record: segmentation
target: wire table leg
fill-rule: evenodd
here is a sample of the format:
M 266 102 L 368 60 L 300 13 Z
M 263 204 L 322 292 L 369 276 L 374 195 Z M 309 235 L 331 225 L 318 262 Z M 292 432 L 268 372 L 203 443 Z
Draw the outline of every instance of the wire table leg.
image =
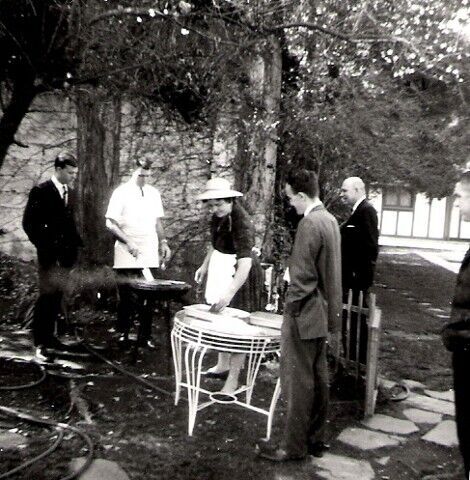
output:
M 177 405 L 179 401 L 180 397 L 182 376 L 182 343 L 173 330 L 171 336 L 171 345 L 173 354 L 173 358 L 175 373 L 175 405 Z
M 197 345 L 187 344 L 185 352 L 185 365 L 187 381 L 188 401 L 189 414 L 188 415 L 188 435 L 192 436 L 198 409 L 198 405 L 200 389 L 200 383 L 202 362 L 208 347 L 201 347 Z
M 246 404 L 250 406 L 254 386 L 255 382 L 264 353 L 267 342 L 263 340 L 260 346 L 260 340 L 256 340 L 252 343 L 257 343 L 257 347 L 261 346 L 261 350 L 252 348 L 251 351 L 255 351 L 259 353 L 254 354 L 250 352 L 248 356 L 247 368 L 246 379 L 246 386 L 248 387 L 246 391 Z
M 278 400 L 281 392 L 281 386 L 280 379 L 278 379 L 275 388 L 271 402 L 269 410 L 268 418 L 267 427 L 266 439 L 269 440 L 271 435 L 273 418 L 274 417 L 274 413 L 276 406 Z

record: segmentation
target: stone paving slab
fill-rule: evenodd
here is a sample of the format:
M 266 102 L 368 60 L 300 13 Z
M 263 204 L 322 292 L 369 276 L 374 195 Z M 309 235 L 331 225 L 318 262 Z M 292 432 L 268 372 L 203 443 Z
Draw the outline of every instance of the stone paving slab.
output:
M 451 420 L 445 420 L 439 424 L 422 437 L 422 439 L 431 442 L 444 446 L 451 447 L 457 446 L 458 444 L 457 434 L 455 421 Z
M 342 431 L 338 437 L 338 440 L 349 445 L 362 450 L 370 450 L 385 447 L 396 446 L 400 444 L 400 439 L 394 436 L 379 432 L 358 428 L 349 427 Z
M 386 415 L 381 414 L 377 414 L 361 422 L 369 428 L 382 431 L 388 433 L 406 435 L 417 432 L 420 430 L 412 421 L 408 420 L 398 419 L 394 417 Z
M 359 479 L 364 480 L 374 480 L 375 474 L 369 462 L 362 460 L 358 460 L 344 456 L 327 453 L 321 459 L 315 459 L 314 464 L 320 468 L 320 471 L 316 472 L 319 477 L 329 480 L 355 480 Z
M 28 444 L 28 440 L 23 436 L 17 433 L 10 432 L 6 431 L 7 432 L 0 432 L 0 452 L 8 450 L 12 450 L 24 447 Z
M 454 392 L 453 390 L 441 391 L 436 391 L 424 389 L 424 393 L 427 395 L 433 398 L 435 398 L 451 402 L 454 402 Z
M 423 423 L 434 424 L 438 423 L 442 421 L 442 414 L 423 410 L 412 408 L 403 410 L 403 414 L 413 422 L 418 423 Z
M 103 459 L 94 459 L 89 468 L 78 477 L 78 480 L 130 480 L 128 476 L 122 468 L 115 462 Z M 71 472 L 75 472 L 85 463 L 85 458 L 75 458 L 70 463 Z
M 410 379 L 405 379 L 401 381 L 401 382 L 409 388 L 412 389 L 425 389 L 426 387 L 426 385 L 420 382 Z
M 455 407 L 453 403 L 423 395 L 418 394 L 411 392 L 407 399 L 403 402 L 410 405 L 411 405 L 420 409 L 453 416 L 455 415 Z

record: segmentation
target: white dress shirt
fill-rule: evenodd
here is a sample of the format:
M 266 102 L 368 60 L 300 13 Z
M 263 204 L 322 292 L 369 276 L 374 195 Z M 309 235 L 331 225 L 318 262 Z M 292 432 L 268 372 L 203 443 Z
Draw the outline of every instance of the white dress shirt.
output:
M 359 198 L 353 206 L 352 208 L 352 212 L 350 213 L 354 213 L 354 212 L 362 201 L 366 199 L 366 197 L 364 194 L 363 196 Z
M 54 174 L 51 178 L 51 179 L 58 191 L 63 201 L 64 199 L 64 194 L 65 192 L 68 197 L 68 186 L 65 184 L 60 183 L 57 178 Z M 65 190 L 64 188 L 65 186 Z
M 126 246 L 118 240 L 115 242 L 114 259 L 114 268 L 154 268 L 159 266 L 159 243 L 156 228 L 157 219 L 164 216 L 163 208 L 160 193 L 155 187 L 145 184 L 142 188 L 137 185 L 133 177 L 131 180 L 117 187 L 112 194 L 105 217 L 115 221 L 126 235 L 130 237 L 138 247 L 141 253 L 137 258 L 133 257 Z

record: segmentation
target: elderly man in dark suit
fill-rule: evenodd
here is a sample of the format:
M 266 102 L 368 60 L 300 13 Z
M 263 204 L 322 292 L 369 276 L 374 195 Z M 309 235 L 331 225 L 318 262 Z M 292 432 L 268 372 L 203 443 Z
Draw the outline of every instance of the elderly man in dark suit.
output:
M 357 305 L 360 291 L 364 292 L 364 306 L 367 305 L 366 297 L 373 282 L 374 273 L 378 252 L 378 220 L 376 210 L 366 199 L 364 182 L 358 177 L 351 177 L 344 180 L 341 189 L 341 198 L 352 210 L 350 217 L 341 226 L 342 277 L 343 301 L 347 303 L 349 289 L 353 291 L 353 304 Z M 361 332 L 359 346 L 359 362 L 366 363 L 367 341 L 367 326 L 365 316 L 361 320 Z M 357 317 L 355 313 L 351 317 L 350 342 L 349 350 L 351 359 L 356 360 Z
M 74 192 L 69 188 L 75 178 L 77 171 L 77 163 L 75 157 L 66 151 L 56 157 L 54 165 L 55 172 L 51 179 L 33 187 L 29 195 L 23 218 L 23 227 L 28 237 L 37 250 L 39 281 L 39 296 L 35 306 L 32 327 L 33 337 L 36 348 L 36 357 L 40 360 L 46 360 L 49 354 L 48 349 L 63 350 L 68 348 L 55 337 L 55 325 L 61 312 L 61 303 L 71 267 L 76 263 L 79 249 L 82 243 L 74 218 Z
M 290 203 L 303 218 L 298 225 L 293 248 L 289 262 L 290 283 L 287 292 L 281 336 L 281 386 L 287 400 L 286 424 L 281 444 L 277 446 L 262 442 L 257 445 L 259 456 L 274 461 L 299 460 L 310 454 L 321 457 L 327 446 L 324 442 L 325 428 L 327 420 L 328 398 L 327 340 L 330 332 L 336 332 L 339 327 L 341 307 L 341 260 L 339 227 L 334 217 L 327 211 L 318 197 L 319 192 L 317 176 L 313 171 L 301 170 L 293 172 L 288 176 L 285 191 Z
M 442 331 L 443 340 L 446 347 L 452 354 L 457 432 L 459 441 L 460 450 L 464 461 L 465 479 L 469 479 L 470 467 L 470 377 L 469 373 L 470 357 L 470 248 L 466 253 L 461 265 L 457 278 L 454 294 L 452 301 L 451 317 L 449 322 Z M 455 198 L 455 205 L 459 208 L 462 219 L 470 222 L 470 172 L 466 171 L 461 177 L 454 190 Z

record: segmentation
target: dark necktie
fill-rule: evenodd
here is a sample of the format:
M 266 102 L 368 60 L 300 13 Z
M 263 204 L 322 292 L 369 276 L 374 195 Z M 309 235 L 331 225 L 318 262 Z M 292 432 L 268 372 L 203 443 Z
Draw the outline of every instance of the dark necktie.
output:
M 140 187 L 141 192 L 142 196 L 143 198 L 144 196 L 144 194 L 143 187 Z
M 68 202 L 68 193 L 67 188 L 64 184 L 63 186 L 63 197 L 64 205 L 67 206 Z

